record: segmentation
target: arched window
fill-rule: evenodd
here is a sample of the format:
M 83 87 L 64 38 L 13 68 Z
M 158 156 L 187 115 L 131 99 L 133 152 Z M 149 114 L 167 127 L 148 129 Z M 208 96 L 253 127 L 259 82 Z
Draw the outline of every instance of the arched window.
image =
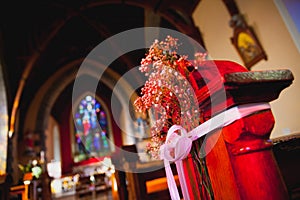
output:
M 87 95 L 80 101 L 76 109 L 74 118 L 75 127 L 74 131 L 75 137 L 75 152 L 74 161 L 77 162 L 87 159 L 91 157 L 99 157 L 107 155 L 112 151 L 112 148 L 109 139 L 110 132 L 109 123 L 106 110 L 103 103 L 102 104 L 90 95 Z

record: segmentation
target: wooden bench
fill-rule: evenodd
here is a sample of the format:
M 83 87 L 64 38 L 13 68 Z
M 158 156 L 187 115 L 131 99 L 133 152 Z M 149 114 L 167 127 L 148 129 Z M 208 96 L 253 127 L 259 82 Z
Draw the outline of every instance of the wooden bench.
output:
M 112 156 L 112 161 L 116 168 L 116 172 L 115 175 L 117 184 L 119 199 L 121 200 L 144 199 L 142 200 L 153 199 L 158 199 L 162 200 L 166 199 L 170 199 L 169 189 L 168 188 L 165 170 L 164 166 L 162 161 L 158 161 L 146 162 L 144 163 L 140 162 L 137 154 L 126 155 L 126 152 L 131 152 L 136 153 L 137 151 L 135 145 L 129 145 L 121 147 L 126 151 Z M 175 164 L 171 164 L 173 172 L 177 184 L 179 187 L 179 182 L 178 178 Z
M 19 196 L 20 195 L 22 199 L 23 200 L 28 200 L 28 185 L 22 184 L 24 185 L 18 185 L 10 187 L 10 197 L 17 196 Z
M 76 185 L 76 196 L 80 198 L 81 197 L 88 195 L 96 195 L 97 192 L 105 191 L 109 188 L 108 187 L 105 181 L 105 174 L 95 174 L 94 176 L 95 180 L 93 183 L 90 179 L 90 176 L 84 176 L 80 177 L 78 185 Z

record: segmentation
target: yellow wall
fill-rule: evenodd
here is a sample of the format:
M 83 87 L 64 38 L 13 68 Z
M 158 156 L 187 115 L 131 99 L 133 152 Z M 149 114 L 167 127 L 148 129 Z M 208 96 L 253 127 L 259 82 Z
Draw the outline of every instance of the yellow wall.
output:
M 290 34 L 273 0 L 254 0 L 250 1 L 242 0 L 235 0 L 238 6 L 240 11 L 244 16 L 248 24 L 252 26 L 268 57 L 268 61 L 262 60 L 251 68 L 252 71 L 260 70 L 279 69 L 287 69 L 291 70 L 295 78 L 293 84 L 282 92 L 277 100 L 272 101 L 271 105 L 275 120 L 275 126 L 270 138 L 274 138 L 285 135 L 300 132 L 299 113 L 300 115 L 300 94 L 299 90 L 300 86 L 300 54 L 294 43 Z M 234 61 L 243 65 L 242 61 L 231 43 L 230 38 L 233 34 L 233 30 L 229 26 L 230 16 L 222 0 L 202 0 L 196 9 L 193 16 L 196 24 L 202 32 L 206 47 L 212 59 L 224 59 Z M 291 133 L 286 133 L 288 128 Z

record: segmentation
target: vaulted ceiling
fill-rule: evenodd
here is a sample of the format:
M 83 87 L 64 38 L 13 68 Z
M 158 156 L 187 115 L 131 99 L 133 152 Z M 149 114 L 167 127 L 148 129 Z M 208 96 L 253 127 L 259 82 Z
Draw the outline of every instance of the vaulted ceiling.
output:
M 167 28 L 179 31 L 193 38 L 204 46 L 199 29 L 195 25 L 191 16 L 195 8 L 201 0 L 146 0 L 142 1 L 138 0 L 103 0 L 99 1 L 91 0 L 76 0 L 72 1 L 52 0 L 46 1 L 31 1 L 9 2 L 1 3 L 1 48 L 1 63 L 4 68 L 7 83 L 10 112 L 14 111 L 13 103 L 19 100 L 20 120 L 24 116 L 33 97 L 44 83 L 60 69 L 67 65 L 71 62 L 83 58 L 88 55 L 93 48 L 106 39 L 116 34 L 130 29 L 148 26 L 154 26 Z M 140 60 L 144 55 L 146 51 L 136 51 L 118 59 L 108 67 L 117 72 L 120 76 L 126 72 L 133 66 L 139 65 Z M 51 112 L 58 120 L 63 106 L 66 106 L 66 102 L 71 103 L 70 99 L 72 83 L 61 92 L 61 93 Z

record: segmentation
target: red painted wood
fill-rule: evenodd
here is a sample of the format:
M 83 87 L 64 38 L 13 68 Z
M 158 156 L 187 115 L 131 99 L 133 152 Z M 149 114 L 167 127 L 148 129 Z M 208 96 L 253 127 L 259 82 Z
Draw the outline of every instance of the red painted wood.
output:
M 266 110 L 243 118 L 224 128 L 216 131 L 208 135 L 205 144 L 205 148 L 208 154 L 205 157 L 210 180 L 212 186 L 215 199 L 247 200 L 260 199 L 288 199 L 288 194 L 284 183 L 271 150 L 272 144 L 269 137 L 275 122 L 271 110 Z M 239 72 L 249 73 L 247 69 L 236 63 L 228 61 L 206 61 L 198 71 L 193 72 L 190 78 L 191 83 L 196 92 L 200 110 L 204 112 L 203 117 L 204 121 L 208 120 L 214 115 L 231 107 L 243 104 L 258 102 L 269 102 L 277 98 L 281 91 L 290 85 L 293 79 L 292 77 L 276 81 L 248 79 L 235 81 L 226 78 L 227 74 Z M 184 159 L 186 178 L 191 191 L 198 198 L 198 191 L 194 191 L 192 184 L 199 188 L 201 181 L 198 179 L 200 172 L 190 173 L 191 170 L 196 168 L 186 159 Z M 219 98 L 223 96 L 225 95 L 225 99 Z M 212 104 L 215 111 L 212 112 Z
M 210 136 L 207 145 L 211 145 L 217 137 L 218 141 L 211 152 L 206 156 L 207 164 L 216 199 L 221 199 L 225 197 L 230 197 L 230 199 L 276 199 L 280 200 L 284 199 L 288 199 L 288 194 L 283 180 L 271 150 L 272 144 L 268 139 L 274 124 L 274 119 L 270 110 L 268 110 L 243 118 L 228 126 L 223 128 L 220 134 L 215 133 Z
M 221 130 L 218 130 L 210 135 L 207 139 L 206 144 L 206 150 L 211 149 L 206 157 L 206 161 L 210 179 L 212 186 L 215 199 L 225 199 L 227 197 L 233 200 L 237 200 L 240 199 L 237 184 L 235 179 L 233 169 L 230 160 L 230 155 L 226 149 L 226 145 Z M 209 147 L 212 146 L 214 147 L 212 149 Z

